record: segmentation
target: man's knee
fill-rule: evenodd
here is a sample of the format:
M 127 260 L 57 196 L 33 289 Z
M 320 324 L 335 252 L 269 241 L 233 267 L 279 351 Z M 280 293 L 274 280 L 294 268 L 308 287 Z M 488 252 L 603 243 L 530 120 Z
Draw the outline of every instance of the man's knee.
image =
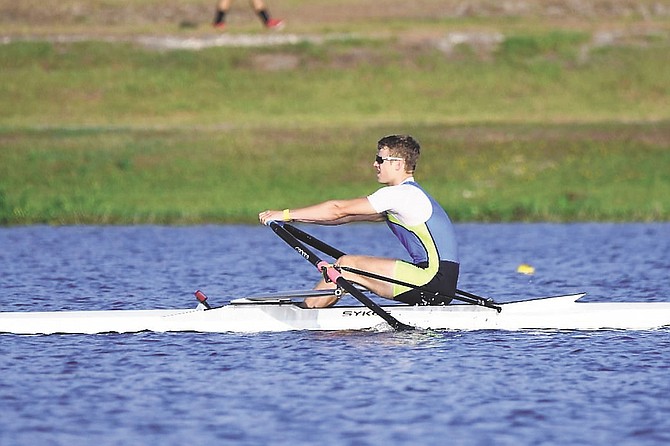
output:
M 356 267 L 356 256 L 350 255 L 343 255 L 336 260 L 335 265 L 339 267 L 345 266 L 346 267 Z

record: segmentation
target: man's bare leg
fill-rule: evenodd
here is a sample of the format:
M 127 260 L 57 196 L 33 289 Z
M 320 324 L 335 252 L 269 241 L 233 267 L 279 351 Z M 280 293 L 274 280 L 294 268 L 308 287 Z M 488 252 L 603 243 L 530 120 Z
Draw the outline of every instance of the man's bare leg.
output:
M 394 259 L 366 256 L 350 255 L 346 255 L 337 260 L 335 266 L 345 266 L 377 274 L 381 276 L 393 278 L 396 260 Z M 341 272 L 345 279 L 362 286 L 381 297 L 392 299 L 393 295 L 393 285 L 388 282 L 378 280 L 344 271 Z M 340 298 L 333 296 L 331 297 L 320 297 L 306 298 L 303 305 L 307 308 L 325 308 L 334 305 Z M 315 289 L 332 289 L 336 288 L 336 284 L 326 282 L 322 279 L 316 286 Z

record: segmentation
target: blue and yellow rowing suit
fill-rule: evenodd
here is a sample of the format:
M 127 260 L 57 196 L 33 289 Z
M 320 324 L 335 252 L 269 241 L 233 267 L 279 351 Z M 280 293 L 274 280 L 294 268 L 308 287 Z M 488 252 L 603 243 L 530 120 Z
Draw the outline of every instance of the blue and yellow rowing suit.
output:
M 432 293 L 439 293 L 445 296 L 453 296 L 456 290 L 459 271 L 459 259 L 454 227 L 445 210 L 411 178 L 399 185 L 383 187 L 368 197 L 375 211 L 385 214 L 388 226 L 410 255 L 411 262 L 400 260 L 396 262 L 394 279 L 422 287 L 422 291 L 395 284 L 393 294 L 395 300 L 414 305 L 431 305 L 448 303 L 451 299 L 437 298 Z

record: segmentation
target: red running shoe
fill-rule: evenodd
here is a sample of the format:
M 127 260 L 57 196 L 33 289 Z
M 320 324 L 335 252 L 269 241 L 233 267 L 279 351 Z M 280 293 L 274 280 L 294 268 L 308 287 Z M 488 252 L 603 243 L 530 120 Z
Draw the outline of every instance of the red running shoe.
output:
M 218 23 L 214 23 L 213 26 L 215 28 L 222 31 L 225 30 L 226 27 L 226 23 L 224 22 L 220 22 Z
M 285 25 L 284 21 L 279 19 L 269 19 L 265 25 L 267 29 L 279 30 L 283 29 Z

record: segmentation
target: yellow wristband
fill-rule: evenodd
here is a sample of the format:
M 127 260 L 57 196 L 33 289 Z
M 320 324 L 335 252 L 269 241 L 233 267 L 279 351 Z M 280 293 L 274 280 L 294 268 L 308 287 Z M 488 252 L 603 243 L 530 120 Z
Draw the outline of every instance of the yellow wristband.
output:
M 291 221 L 290 210 L 288 209 L 284 209 L 283 212 L 283 221 Z

